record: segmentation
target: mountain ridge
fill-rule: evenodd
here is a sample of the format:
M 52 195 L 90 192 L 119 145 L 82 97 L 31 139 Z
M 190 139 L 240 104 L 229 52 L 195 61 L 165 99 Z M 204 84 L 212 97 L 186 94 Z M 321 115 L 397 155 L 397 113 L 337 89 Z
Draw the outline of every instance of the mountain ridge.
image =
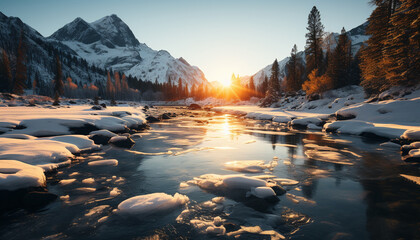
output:
M 74 51 L 81 57 L 85 59 L 90 63 L 102 68 L 110 69 L 122 72 L 142 80 L 153 81 L 164 83 L 170 80 L 177 83 L 180 77 L 184 83 L 190 86 L 208 82 L 204 74 L 198 67 L 190 65 L 184 58 L 175 59 L 167 50 L 153 50 L 145 44 L 139 42 L 130 29 L 115 13 L 104 17 L 93 22 L 89 23 L 80 18 L 77 18 L 56 31 L 52 35 L 48 37 L 48 41 L 59 41 Z

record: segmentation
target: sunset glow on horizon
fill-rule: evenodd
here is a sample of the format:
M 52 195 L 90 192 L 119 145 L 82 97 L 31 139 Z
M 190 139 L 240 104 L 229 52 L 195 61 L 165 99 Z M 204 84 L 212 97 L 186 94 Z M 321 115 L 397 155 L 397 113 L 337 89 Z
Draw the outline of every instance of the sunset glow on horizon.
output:
M 308 13 L 315 4 L 320 11 L 326 32 L 339 32 L 343 26 L 349 30 L 365 22 L 372 10 L 368 0 L 357 0 L 353 1 L 339 0 L 327 0 L 323 1 L 309 0 L 290 2 L 272 0 L 258 1 L 245 0 L 217 1 L 194 1 L 190 0 L 170 1 L 138 1 L 130 0 L 117 4 L 112 0 L 72 1 L 56 1 L 50 0 L 38 1 L 35 6 L 30 0 L 15 1 L 11 0 L 2 0 L 0 4 L 0 8 L 5 15 L 19 17 L 46 37 L 79 16 L 88 22 L 94 21 L 108 15 L 117 14 L 130 28 L 138 40 L 157 50 L 164 49 L 176 58 L 183 57 L 192 65 L 199 67 L 204 73 L 209 82 L 218 81 L 225 85 L 229 84 L 222 79 L 228 79 L 233 72 L 240 76 L 251 75 L 273 62 L 275 58 L 279 60 L 289 56 L 291 48 L 296 44 L 299 51 L 303 50 L 305 45 L 305 37 Z

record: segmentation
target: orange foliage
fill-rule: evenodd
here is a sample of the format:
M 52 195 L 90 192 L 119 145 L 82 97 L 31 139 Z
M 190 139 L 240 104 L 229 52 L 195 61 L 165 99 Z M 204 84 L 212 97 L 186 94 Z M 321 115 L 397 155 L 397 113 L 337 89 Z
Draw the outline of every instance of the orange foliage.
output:
M 332 79 L 326 74 L 322 75 L 323 76 L 318 76 L 318 69 L 314 69 L 308 76 L 309 80 L 305 81 L 302 86 L 302 89 L 306 92 L 307 96 L 315 93 L 319 93 L 320 94 L 328 90 L 332 89 L 333 85 L 332 83 Z

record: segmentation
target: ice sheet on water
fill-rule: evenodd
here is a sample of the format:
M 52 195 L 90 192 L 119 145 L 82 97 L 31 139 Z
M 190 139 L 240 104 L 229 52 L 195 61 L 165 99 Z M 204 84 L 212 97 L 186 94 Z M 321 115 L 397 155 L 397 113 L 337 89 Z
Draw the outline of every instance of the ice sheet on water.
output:
M 418 185 L 420 185 L 420 177 L 411 175 L 403 174 L 401 174 L 399 175 L 417 184 Z
M 125 150 L 128 152 L 140 155 L 148 155 L 152 156 L 163 155 L 170 155 L 174 153 L 171 151 L 163 152 L 149 153 L 137 151 L 131 150 Z
M 264 171 L 266 169 L 270 168 L 270 164 L 265 164 L 265 161 L 261 160 L 243 160 L 241 161 L 236 161 L 226 162 L 224 165 L 226 169 L 239 172 L 256 173 L 260 173 Z
M 319 161 L 332 163 L 336 164 L 347 165 L 354 165 L 354 163 L 345 156 L 339 152 L 325 151 L 309 150 L 305 150 L 305 155 L 309 158 Z
M 282 178 L 273 178 L 272 180 L 277 182 L 278 183 L 283 186 L 290 186 L 299 184 L 299 181 L 293 180 L 294 179 Z
M 118 160 L 114 159 L 108 159 L 106 160 L 99 160 L 88 162 L 88 165 L 91 166 L 117 166 L 118 164 Z
M 95 183 L 95 179 L 93 178 L 87 178 L 85 179 L 84 180 L 83 178 L 82 183 L 87 184 L 94 184 Z
M 186 196 L 178 193 L 176 193 L 172 196 L 165 193 L 150 193 L 152 194 L 141 195 L 130 198 L 121 202 L 118 206 L 117 212 L 121 214 L 139 215 L 143 216 L 159 212 L 171 210 L 188 203 L 190 199 Z
M 241 226 L 241 229 L 240 229 L 236 231 L 230 232 L 225 235 L 230 236 L 232 236 L 236 238 L 238 238 L 241 234 L 245 233 L 258 234 L 263 235 L 267 235 L 271 237 L 271 240 L 276 240 L 285 239 L 285 237 L 279 233 L 273 230 L 262 230 L 260 226 Z
M 76 181 L 76 179 L 63 179 L 58 182 L 62 185 L 67 185 L 72 183 Z
M 227 232 L 225 228 L 222 224 L 224 220 L 222 219 L 219 216 L 212 219 L 213 220 L 208 220 L 194 219 L 190 220 L 190 224 L 193 226 L 202 233 L 212 234 L 219 235 L 223 235 Z

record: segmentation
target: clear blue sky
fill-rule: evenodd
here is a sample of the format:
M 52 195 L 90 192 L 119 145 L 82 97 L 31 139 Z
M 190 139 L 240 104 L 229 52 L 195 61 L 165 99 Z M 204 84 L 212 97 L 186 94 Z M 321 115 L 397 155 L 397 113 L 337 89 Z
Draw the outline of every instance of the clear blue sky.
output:
M 224 81 L 230 78 L 231 74 L 250 75 L 272 62 L 275 58 L 282 59 L 289 55 L 293 44 L 297 44 L 299 50 L 304 49 L 307 17 L 312 7 L 316 5 L 320 12 L 322 21 L 327 32 L 339 32 L 343 26 L 348 30 L 365 22 L 373 9 L 367 0 L 287 0 L 209 0 L 205 1 L 195 0 L 144 0 L 121 0 L 117 1 L 105 0 L 75 0 L 71 1 L 51 0 L 0 0 L 0 9 L 5 15 L 18 17 L 45 36 L 49 36 L 58 29 L 78 17 L 84 18 L 88 23 L 94 21 L 104 16 L 115 13 L 129 26 L 139 41 L 157 50 L 163 49 L 167 50 L 175 57 L 183 57 L 193 65 L 200 67 L 210 81 Z

